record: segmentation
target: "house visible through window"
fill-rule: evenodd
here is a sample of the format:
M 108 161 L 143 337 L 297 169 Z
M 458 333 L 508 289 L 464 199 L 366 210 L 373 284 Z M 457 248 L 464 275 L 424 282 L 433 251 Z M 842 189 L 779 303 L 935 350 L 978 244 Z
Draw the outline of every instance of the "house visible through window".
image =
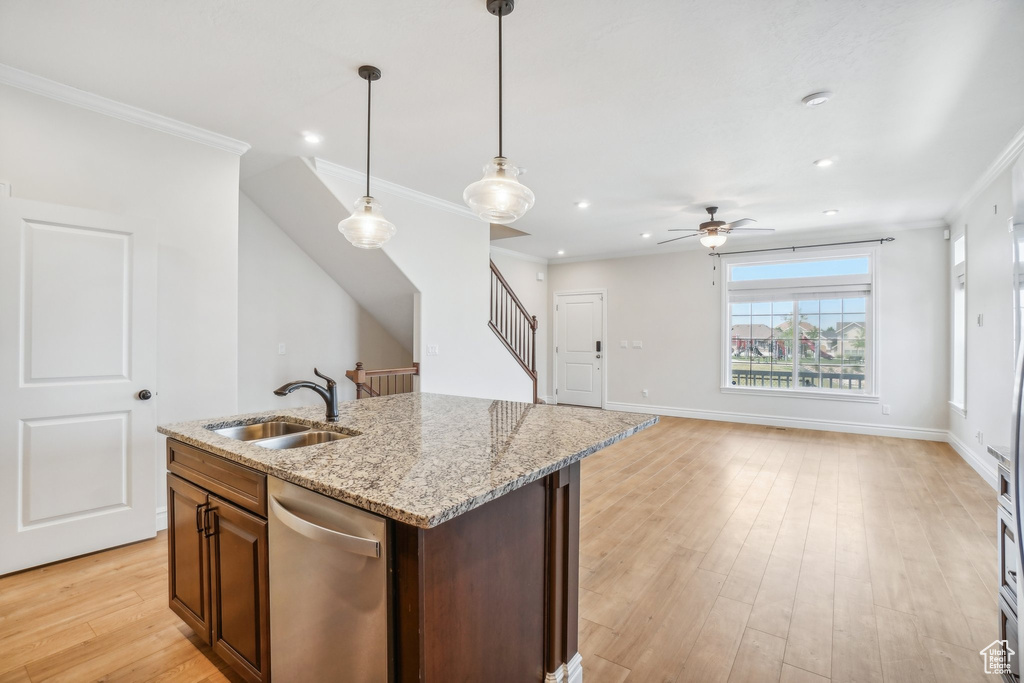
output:
M 872 297 L 874 252 L 825 256 L 819 253 L 811 257 L 749 261 L 725 261 L 727 330 L 723 387 L 736 390 L 873 395 L 875 390 L 872 378 L 875 341 L 872 334 Z

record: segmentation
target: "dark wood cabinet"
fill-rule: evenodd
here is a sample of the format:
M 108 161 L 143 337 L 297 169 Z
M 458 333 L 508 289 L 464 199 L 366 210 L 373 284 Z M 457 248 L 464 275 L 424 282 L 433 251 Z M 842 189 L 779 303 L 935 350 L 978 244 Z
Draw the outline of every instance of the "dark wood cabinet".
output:
M 208 545 L 203 532 L 202 517 L 209 498 L 207 492 L 178 477 L 168 474 L 168 563 L 170 608 L 206 642 L 210 643 L 210 625 Z
M 170 608 L 246 681 L 264 683 L 270 680 L 268 522 L 258 513 L 266 510 L 265 475 L 169 439 L 168 447 L 168 510 L 169 600 Z M 211 492 L 230 493 L 233 502 Z M 250 485 L 247 490 L 239 486 L 240 481 Z M 190 463 L 186 469 L 179 465 L 184 462 Z
M 211 635 L 213 650 L 251 681 L 267 680 L 269 671 L 269 591 L 268 576 L 267 521 L 211 495 L 209 550 L 211 594 Z

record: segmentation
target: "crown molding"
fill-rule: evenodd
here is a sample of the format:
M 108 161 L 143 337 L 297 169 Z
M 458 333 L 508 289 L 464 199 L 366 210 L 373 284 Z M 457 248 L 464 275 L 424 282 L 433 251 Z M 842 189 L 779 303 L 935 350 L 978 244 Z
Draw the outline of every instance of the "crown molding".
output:
M 517 251 L 501 247 L 492 246 L 490 246 L 490 251 L 493 252 L 521 260 L 545 265 L 549 265 L 549 259 L 532 255 Z
M 885 233 L 897 233 L 912 230 L 948 228 L 948 223 L 943 219 L 929 219 L 931 220 L 914 221 L 877 225 L 852 224 L 843 226 L 831 226 L 826 229 L 809 229 L 776 233 L 770 237 L 744 241 L 743 248 L 755 249 L 807 244 L 824 239 L 872 239 Z M 695 240 L 692 244 L 660 248 L 656 245 L 642 250 L 611 252 L 549 259 L 550 266 L 574 263 L 647 256 L 653 256 L 707 250 Z
M 128 122 L 203 144 L 240 156 L 250 149 L 250 144 L 232 138 L 98 95 L 21 70 L 5 64 L 0 64 L 0 83 Z
M 376 189 L 384 193 L 475 220 L 479 220 L 477 216 L 466 206 L 458 204 L 385 180 L 371 176 L 370 181 Z M 315 171 L 325 176 L 332 177 L 362 185 L 366 179 L 365 173 L 316 157 L 312 157 L 312 165 Z
M 966 207 L 973 201 L 1002 173 L 1013 164 L 1016 159 L 1024 150 L 1024 126 L 1013 137 L 1008 144 L 984 172 L 946 215 L 946 220 L 949 225 L 953 225 L 962 214 Z

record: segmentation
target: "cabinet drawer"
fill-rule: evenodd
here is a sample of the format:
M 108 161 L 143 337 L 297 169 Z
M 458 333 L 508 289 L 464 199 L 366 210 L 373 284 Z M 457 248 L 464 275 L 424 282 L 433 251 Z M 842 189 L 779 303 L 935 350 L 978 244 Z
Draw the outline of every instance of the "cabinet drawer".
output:
M 266 482 L 266 475 L 218 456 L 169 438 L 167 444 L 167 468 L 171 472 L 219 496 L 263 517 L 267 517 Z
M 1011 610 L 1016 614 L 1017 609 L 1016 598 L 1017 594 L 1018 554 L 1016 534 L 1016 528 L 1011 516 L 1005 511 L 999 508 L 998 513 L 998 537 L 997 535 L 1000 584 L 999 593 L 1006 601 Z
M 1012 513 L 1013 509 L 1012 494 L 1012 490 L 1010 482 L 1010 475 L 1009 470 L 1001 465 L 997 466 L 998 476 L 998 494 L 999 502 L 1006 511 Z
M 1013 612 L 1001 597 L 999 603 L 1000 612 L 999 617 L 999 639 L 1007 641 L 1009 647 L 1012 649 L 1018 644 L 1018 631 L 1017 618 Z M 1010 666 L 1013 676 L 1012 680 L 1019 680 L 1020 672 L 1018 657 L 1014 656 L 1010 658 Z M 1004 680 L 1010 680 L 1004 675 Z

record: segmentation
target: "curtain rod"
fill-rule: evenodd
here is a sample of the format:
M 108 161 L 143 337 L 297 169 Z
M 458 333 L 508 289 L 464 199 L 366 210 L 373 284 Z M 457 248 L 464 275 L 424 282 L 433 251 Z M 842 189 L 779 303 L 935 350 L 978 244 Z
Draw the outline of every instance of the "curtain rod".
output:
M 823 247 L 852 245 L 878 242 L 880 244 L 894 241 L 895 237 L 887 237 L 885 238 L 831 243 L 785 247 L 758 249 L 723 253 L 712 251 L 708 256 L 717 256 L 719 257 L 727 255 L 757 253 L 779 251 L 794 251 L 799 249 Z

